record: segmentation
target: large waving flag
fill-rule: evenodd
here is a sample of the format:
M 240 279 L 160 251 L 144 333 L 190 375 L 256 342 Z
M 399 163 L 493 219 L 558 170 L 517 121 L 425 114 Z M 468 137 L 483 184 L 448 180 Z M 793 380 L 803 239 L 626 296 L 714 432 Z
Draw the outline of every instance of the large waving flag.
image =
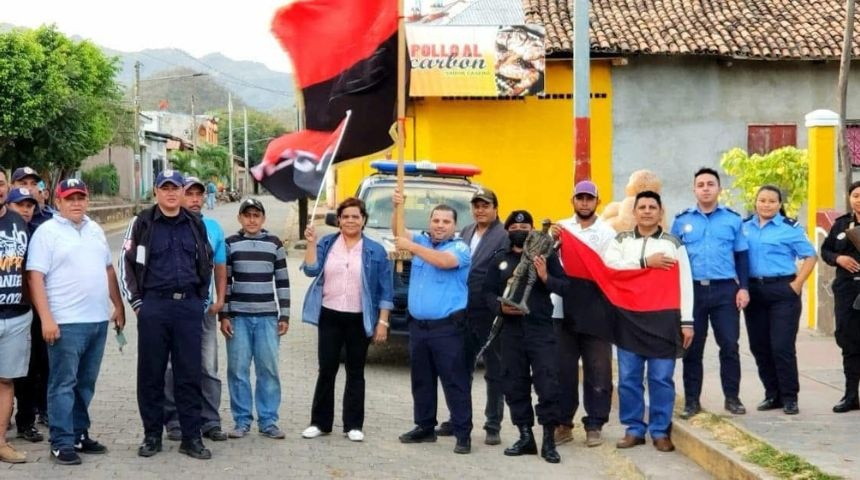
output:
M 352 111 L 352 117 L 344 132 L 332 163 L 378 152 L 390 147 L 393 142 L 388 130 L 395 120 L 397 50 L 397 2 L 393 0 L 297 0 L 279 9 L 273 18 L 272 32 L 292 59 L 297 86 L 302 90 L 306 128 L 317 133 L 297 132 L 275 140 L 269 145 L 276 151 L 284 151 L 283 144 L 296 151 L 313 151 L 313 145 L 304 145 L 305 140 L 314 142 L 331 135 L 345 117 L 347 111 Z M 300 198 L 304 193 L 276 187 L 280 195 L 267 186 L 281 200 Z M 273 185 L 272 178 L 267 182 L 269 168 L 258 170 L 260 183 Z M 274 158 L 291 158 L 279 154 Z
M 625 349 L 647 357 L 672 358 L 682 354 L 680 337 L 681 301 L 680 274 L 678 264 L 668 270 L 650 268 L 630 270 L 615 270 L 607 267 L 599 255 L 569 231 L 562 229 L 560 255 L 567 278 L 563 292 L 565 316 L 574 318 L 580 331 L 599 336 Z M 587 316 L 579 313 L 587 308 Z

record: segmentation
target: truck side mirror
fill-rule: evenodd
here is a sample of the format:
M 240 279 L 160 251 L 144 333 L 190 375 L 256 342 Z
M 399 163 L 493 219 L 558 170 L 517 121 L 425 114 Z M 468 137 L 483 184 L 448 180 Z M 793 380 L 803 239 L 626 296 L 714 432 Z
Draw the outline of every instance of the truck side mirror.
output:
M 337 217 L 336 212 L 327 212 L 325 216 L 325 224 L 330 226 L 337 227 L 338 225 Z

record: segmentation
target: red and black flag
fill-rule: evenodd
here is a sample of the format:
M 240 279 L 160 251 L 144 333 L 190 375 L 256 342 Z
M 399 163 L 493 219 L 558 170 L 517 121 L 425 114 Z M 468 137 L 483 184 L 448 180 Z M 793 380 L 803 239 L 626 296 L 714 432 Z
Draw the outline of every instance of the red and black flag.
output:
M 318 197 L 327 171 L 337 153 L 349 120 L 349 114 L 332 133 L 313 130 L 304 130 L 281 136 L 268 144 L 263 160 L 251 172 L 255 179 L 281 201 L 292 201 L 309 196 Z
M 333 162 L 375 153 L 390 147 L 394 143 L 388 131 L 395 120 L 395 108 L 397 85 L 397 3 L 392 0 L 298 0 L 278 9 L 272 23 L 272 32 L 290 56 L 294 67 L 296 84 L 301 89 L 305 113 L 305 127 L 322 135 L 334 131 L 349 110 L 353 113 Z M 290 142 L 320 137 L 319 135 L 304 134 L 291 137 Z M 275 139 L 272 144 L 283 140 Z
M 682 353 L 680 332 L 681 304 L 680 271 L 677 263 L 669 270 L 650 268 L 630 270 L 616 270 L 608 267 L 596 252 L 570 232 L 562 228 L 560 257 L 568 280 L 562 290 L 566 317 L 571 316 L 576 320 L 578 330 L 598 336 L 617 345 L 622 348 L 647 357 L 662 358 L 674 358 Z M 582 309 L 588 309 L 588 315 L 576 314 Z

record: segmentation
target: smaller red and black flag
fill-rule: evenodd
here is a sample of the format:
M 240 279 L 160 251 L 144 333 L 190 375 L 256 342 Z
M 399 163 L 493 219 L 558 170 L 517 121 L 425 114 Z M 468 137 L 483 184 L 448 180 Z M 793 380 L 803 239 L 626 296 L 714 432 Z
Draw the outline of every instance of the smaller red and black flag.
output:
M 310 130 L 304 130 L 284 135 L 270 142 L 266 150 L 262 162 L 251 170 L 255 180 L 261 184 L 277 198 L 283 201 L 292 201 L 308 197 L 317 197 L 321 191 L 327 171 L 338 152 L 338 149 L 349 120 L 349 111 L 347 115 L 333 132 Z
M 569 231 L 562 229 L 560 255 L 565 272 L 569 278 L 562 290 L 566 317 L 571 316 L 577 319 L 577 329 L 596 335 L 625 349 L 646 357 L 659 358 L 674 358 L 683 353 L 680 334 L 681 304 L 680 271 L 677 264 L 668 270 L 649 268 L 630 270 L 616 270 L 608 267 L 596 252 Z M 577 316 L 577 310 L 587 308 L 590 314 Z

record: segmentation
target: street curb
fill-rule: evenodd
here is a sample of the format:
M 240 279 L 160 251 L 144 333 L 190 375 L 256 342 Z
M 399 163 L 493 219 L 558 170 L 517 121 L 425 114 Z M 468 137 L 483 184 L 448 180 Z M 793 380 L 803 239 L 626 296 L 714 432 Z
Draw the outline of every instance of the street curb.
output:
M 678 450 L 716 478 L 721 479 L 742 480 L 773 479 L 777 478 L 762 468 L 749 463 L 743 460 L 740 455 L 718 440 L 714 438 L 712 432 L 693 426 L 686 421 L 675 419 L 672 424 L 672 440 Z M 724 418 L 729 423 L 740 431 L 758 440 L 762 440 L 736 424 Z

